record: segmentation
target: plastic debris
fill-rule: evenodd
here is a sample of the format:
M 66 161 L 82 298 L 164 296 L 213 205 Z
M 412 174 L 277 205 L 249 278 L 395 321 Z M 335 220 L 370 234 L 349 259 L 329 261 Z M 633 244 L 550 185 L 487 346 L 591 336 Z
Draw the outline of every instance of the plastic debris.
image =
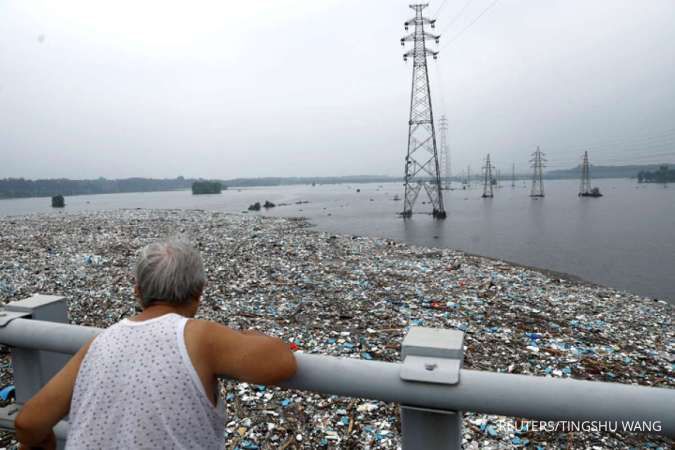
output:
M 466 331 L 464 367 L 470 369 L 670 387 L 674 386 L 672 307 L 634 295 L 451 250 L 413 247 L 385 239 L 338 235 L 315 231 L 306 220 L 201 211 L 153 210 L 124 210 L 107 212 L 55 214 L 0 218 L 0 302 L 20 300 L 36 292 L 67 297 L 71 322 L 104 328 L 136 312 L 130 277 L 139 248 L 162 237 L 183 234 L 199 247 L 209 280 L 198 315 L 238 329 L 253 329 L 283 338 L 294 350 L 375 361 L 400 361 L 400 343 L 411 325 L 461 329 Z M 400 408 L 395 404 L 318 394 L 229 381 L 221 386 L 227 414 L 227 448 L 400 448 Z M 506 432 L 498 423 L 517 419 L 466 412 L 464 416 L 463 448 L 615 448 L 672 447 L 672 440 L 652 435 L 600 433 L 553 434 L 530 431 L 522 434 Z M 2 350 L 0 384 L 13 383 L 7 348 Z
M 7 386 L 6 386 L 0 390 L 0 397 L 3 401 L 7 401 L 15 397 L 15 389 L 14 385 L 9 385 Z

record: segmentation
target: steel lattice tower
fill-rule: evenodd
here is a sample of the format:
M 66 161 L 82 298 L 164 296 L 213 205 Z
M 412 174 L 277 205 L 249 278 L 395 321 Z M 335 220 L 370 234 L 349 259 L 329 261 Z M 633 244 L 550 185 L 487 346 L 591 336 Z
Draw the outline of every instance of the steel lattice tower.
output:
M 583 160 L 581 168 L 581 179 L 579 196 L 589 195 L 591 192 L 590 167 L 589 166 L 588 153 L 587 150 L 584 154 Z
M 530 161 L 534 170 L 532 184 L 531 197 L 544 197 L 543 174 L 544 163 L 546 162 L 544 155 L 545 155 L 538 146 L 536 151 L 532 154 L 533 158 Z
M 439 121 L 440 141 L 440 159 L 439 163 L 441 171 L 442 189 L 449 190 L 451 187 L 451 169 L 449 147 L 447 143 L 447 138 L 448 122 L 444 114 Z
M 483 190 L 482 198 L 493 198 L 493 180 L 492 169 L 494 168 L 491 164 L 490 158 L 490 154 L 487 154 L 485 166 L 483 166 L 484 183 Z
M 512 168 L 512 180 L 511 187 L 514 188 L 516 187 L 516 182 L 515 167 L 515 163 L 513 163 Z
M 432 55 L 435 60 L 438 52 L 428 49 L 425 44 L 428 39 L 438 43 L 440 36 L 425 32 L 424 28 L 426 24 L 433 28 L 435 21 L 422 16 L 422 11 L 428 4 L 414 4 L 409 7 L 415 11 L 415 17 L 404 23 L 405 29 L 410 25 L 414 25 L 414 32 L 400 39 L 403 46 L 406 41 L 413 41 L 413 48 L 402 56 L 406 62 L 408 57 L 413 57 L 413 66 L 407 155 L 405 161 L 405 191 L 403 217 L 411 217 L 413 210 L 413 206 L 421 190 L 424 189 L 433 207 L 433 217 L 443 220 L 446 216 L 441 187 L 440 172 L 431 100 L 430 87 L 427 66 L 427 55 Z

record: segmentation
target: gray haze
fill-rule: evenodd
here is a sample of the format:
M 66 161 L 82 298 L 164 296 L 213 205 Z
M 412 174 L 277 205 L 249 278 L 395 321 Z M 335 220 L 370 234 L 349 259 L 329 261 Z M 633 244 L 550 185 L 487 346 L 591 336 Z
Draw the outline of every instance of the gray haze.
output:
M 228 177 L 375 174 L 401 175 L 406 144 L 411 64 L 402 62 L 403 21 L 413 13 L 401 0 L 273 0 L 249 2 L 79 1 L 25 1 L 0 3 L 0 177 L 172 177 L 179 176 Z M 647 163 L 675 160 L 675 0 L 499 0 L 473 26 L 469 26 L 494 0 L 451 0 L 446 1 L 438 15 L 437 32 L 442 32 L 439 60 L 429 62 L 436 118 L 445 113 L 449 119 L 452 160 L 456 174 L 470 163 L 475 171 L 485 153 L 490 152 L 498 167 L 508 171 L 513 161 L 522 171 L 537 144 L 548 154 L 551 168 L 575 166 L 582 150 L 589 149 L 594 164 Z M 432 17 L 441 4 L 438 0 L 426 9 Z

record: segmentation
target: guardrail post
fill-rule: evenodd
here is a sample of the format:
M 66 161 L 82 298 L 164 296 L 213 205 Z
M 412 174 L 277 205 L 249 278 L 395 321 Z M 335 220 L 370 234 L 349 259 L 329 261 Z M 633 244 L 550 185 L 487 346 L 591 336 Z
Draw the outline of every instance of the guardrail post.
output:
M 461 331 L 420 327 L 412 327 L 403 341 L 401 355 L 403 362 L 400 373 L 401 380 L 411 382 L 432 383 L 448 385 L 456 385 L 460 382 L 459 377 L 463 361 L 463 341 L 464 335 Z M 452 450 L 461 448 L 462 438 L 462 412 L 431 409 L 401 404 L 402 446 L 404 450 L 421 449 L 443 449 Z
M 71 356 L 60 353 L 27 349 L 12 346 L 11 353 L 16 399 L 18 406 L 24 403 L 34 395 L 65 365 Z M 12 316 L 62 323 L 68 323 L 67 305 L 64 297 L 36 294 L 26 299 L 5 305 L 5 317 L 10 321 Z M 58 448 L 64 448 L 65 440 L 58 439 Z

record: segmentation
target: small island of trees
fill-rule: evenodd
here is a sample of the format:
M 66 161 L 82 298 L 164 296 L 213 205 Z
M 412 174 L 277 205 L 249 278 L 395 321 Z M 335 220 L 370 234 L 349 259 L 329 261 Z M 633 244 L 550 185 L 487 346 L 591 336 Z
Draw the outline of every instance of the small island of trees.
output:
M 640 171 L 638 174 L 638 183 L 664 183 L 675 182 L 675 169 L 669 169 L 668 165 L 661 165 L 658 170 L 654 171 Z
M 57 208 L 61 208 L 65 207 L 65 201 L 63 196 L 59 194 L 60 195 L 53 196 L 51 200 L 52 207 Z
M 210 194 L 220 194 L 223 188 L 222 183 L 217 181 L 195 181 L 192 185 L 192 191 L 193 195 Z

